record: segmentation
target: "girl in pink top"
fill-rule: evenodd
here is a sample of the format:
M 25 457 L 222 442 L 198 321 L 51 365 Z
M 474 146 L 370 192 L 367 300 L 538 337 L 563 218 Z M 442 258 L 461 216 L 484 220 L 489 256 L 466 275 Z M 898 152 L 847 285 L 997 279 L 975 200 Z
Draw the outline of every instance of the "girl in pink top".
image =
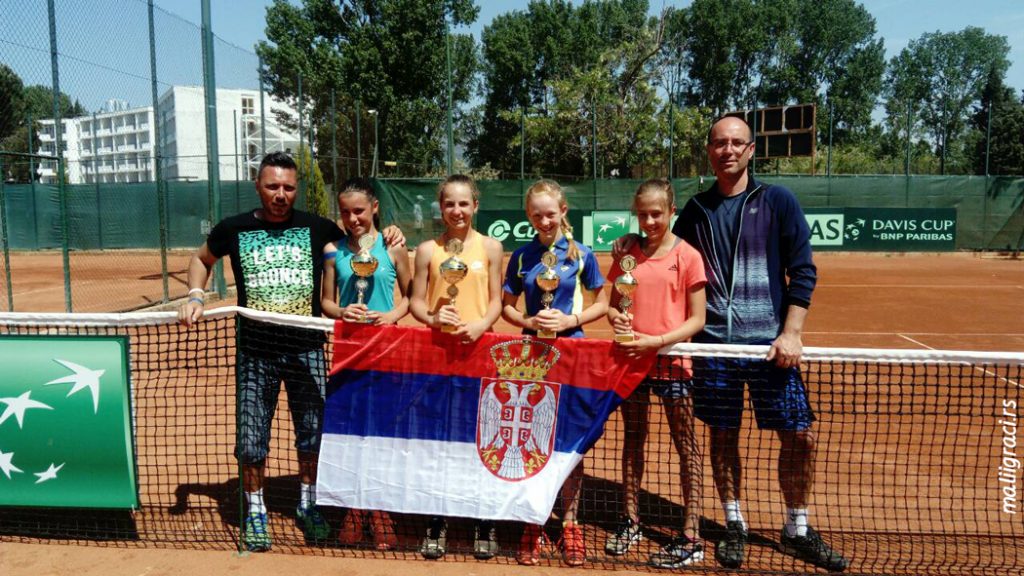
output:
M 618 343 L 633 356 L 655 354 L 660 348 L 688 340 L 703 328 L 705 317 L 705 275 L 700 255 L 693 247 L 671 233 L 671 221 L 676 209 L 671 182 L 663 179 L 652 179 L 641 184 L 634 196 L 633 209 L 644 237 L 628 251 L 637 264 L 631 274 L 638 280 L 632 306 L 626 314 L 619 311 L 620 295 L 613 290 L 608 316 L 616 334 L 635 333 L 635 340 Z M 705 550 L 698 533 L 701 510 L 701 450 L 694 430 L 693 409 L 687 383 L 693 375 L 688 358 L 659 358 L 645 380 L 621 406 L 624 425 L 622 461 L 625 515 L 617 530 L 606 541 L 606 553 L 622 556 L 641 539 L 638 498 L 644 467 L 644 446 L 647 435 L 651 391 L 660 396 L 673 442 L 680 458 L 680 474 L 686 511 L 681 534 L 650 557 L 650 564 L 664 568 L 676 568 L 701 561 Z M 620 258 L 614 261 L 608 279 L 615 279 L 624 274 Z

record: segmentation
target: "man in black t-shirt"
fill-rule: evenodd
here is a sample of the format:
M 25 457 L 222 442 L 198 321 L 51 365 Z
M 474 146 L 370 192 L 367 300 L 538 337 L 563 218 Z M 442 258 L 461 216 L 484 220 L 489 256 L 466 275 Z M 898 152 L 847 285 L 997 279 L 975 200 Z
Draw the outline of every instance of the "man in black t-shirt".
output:
M 188 326 L 202 318 L 204 289 L 215 261 L 229 254 L 237 288 L 239 306 L 265 311 L 320 317 L 321 281 L 324 245 L 342 240 L 344 233 L 331 221 L 293 208 L 297 193 L 297 167 L 293 159 L 284 153 L 270 153 L 262 160 L 255 185 L 263 207 L 225 219 L 216 225 L 190 262 L 188 273 L 189 297 L 179 310 L 179 320 Z M 271 425 L 282 380 L 285 384 L 295 431 L 300 481 L 300 503 L 295 514 L 307 540 L 322 541 L 329 536 L 330 529 L 315 504 L 316 471 L 322 428 L 326 368 L 323 332 L 298 329 L 285 330 L 243 318 L 239 330 L 239 350 L 237 368 L 239 426 L 235 454 L 242 464 L 243 486 L 248 508 L 243 527 L 243 541 L 250 551 L 266 551 L 271 545 L 263 494 L 264 466 L 269 449 Z

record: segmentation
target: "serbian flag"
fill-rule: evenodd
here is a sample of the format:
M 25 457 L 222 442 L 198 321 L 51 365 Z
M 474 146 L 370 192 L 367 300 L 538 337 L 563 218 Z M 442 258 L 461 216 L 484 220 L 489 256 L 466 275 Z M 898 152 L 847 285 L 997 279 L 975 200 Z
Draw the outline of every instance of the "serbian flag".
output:
M 334 353 L 329 380 L 317 481 L 318 504 L 397 512 L 543 523 L 548 519 L 561 485 L 602 433 L 607 418 L 644 378 L 655 358 L 626 359 L 610 341 L 579 339 L 541 340 L 488 333 L 472 344 L 464 344 L 445 334 L 423 328 L 391 326 L 375 327 L 337 322 L 334 335 Z

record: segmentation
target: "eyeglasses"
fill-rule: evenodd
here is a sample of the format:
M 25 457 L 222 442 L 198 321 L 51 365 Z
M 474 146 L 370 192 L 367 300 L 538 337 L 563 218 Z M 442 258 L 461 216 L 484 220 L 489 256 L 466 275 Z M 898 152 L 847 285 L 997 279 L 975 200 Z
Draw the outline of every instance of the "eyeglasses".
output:
M 710 146 L 717 151 L 723 151 L 730 146 L 734 149 L 742 151 L 744 149 L 752 143 L 752 141 L 748 141 L 737 139 L 716 139 L 710 141 Z

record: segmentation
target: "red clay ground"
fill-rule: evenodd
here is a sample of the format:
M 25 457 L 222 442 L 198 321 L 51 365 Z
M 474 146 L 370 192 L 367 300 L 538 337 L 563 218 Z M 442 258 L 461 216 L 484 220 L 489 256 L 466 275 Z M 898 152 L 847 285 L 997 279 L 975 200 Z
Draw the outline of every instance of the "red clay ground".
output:
M 832 532 L 830 539 L 853 558 L 856 571 L 899 573 L 946 572 L 968 555 L 976 566 L 959 573 L 1016 573 L 1024 559 L 1018 549 L 1024 526 L 1000 513 L 993 483 L 1001 445 L 994 419 L 979 421 L 977 413 L 996 414 L 1000 398 L 1022 396 L 1011 375 L 986 376 L 980 368 L 932 371 L 933 390 L 920 385 L 923 373 L 866 376 L 855 367 L 808 377 L 819 416 L 819 475 L 812 515 Z M 214 489 L 229 490 L 234 476 L 230 456 L 233 414 L 229 390 L 204 388 L 178 391 L 172 378 L 155 377 L 150 387 L 137 385 L 140 421 L 149 410 L 179 415 L 166 423 L 184 440 L 175 443 L 166 429 L 139 432 L 140 472 L 144 500 L 158 512 L 138 519 L 142 542 L 43 547 L 16 537 L 0 537 L 0 574 L 176 574 L 244 572 L 260 575 L 290 570 L 303 573 L 514 574 L 572 573 L 556 567 L 520 568 L 508 559 L 483 563 L 457 556 L 457 562 L 427 563 L 410 553 L 401 559 L 361 558 L 375 553 L 297 546 L 278 546 L 289 553 L 237 557 L 228 551 L 233 528 L 221 523 L 235 503 L 218 500 Z M 1024 351 L 1024 261 L 962 253 L 901 255 L 826 253 L 816 255 L 820 278 L 805 333 L 805 346 Z M 752 527 L 764 540 L 752 546 L 748 567 L 779 570 L 805 569 L 772 551 L 768 542 L 776 538 L 782 506 L 775 479 L 775 441 L 745 421 L 745 510 Z M 160 299 L 159 276 L 152 278 L 152 253 L 129 258 L 80 255 L 73 260 L 76 311 L 108 310 L 115 300 L 127 308 Z M 618 413 L 608 424 L 606 435 L 587 458 L 588 487 L 583 509 L 589 556 L 599 567 L 623 569 L 628 566 L 605 564 L 601 549 L 608 520 L 617 514 L 618 450 L 622 436 Z M 668 442 L 659 408 L 652 409 L 644 514 L 651 513 L 653 530 L 668 530 L 680 503 L 676 457 Z M 16 310 L 63 310 L 60 256 L 20 255 L 13 265 Z M 273 474 L 288 491 L 294 480 L 289 421 L 279 410 Z M 213 540 L 176 543 L 194 550 L 149 549 L 164 530 L 204 531 L 214 524 Z M 704 513 L 710 535 L 721 521 L 708 466 L 704 466 Z M 218 362 L 177 378 L 231 382 L 230 369 Z M 282 503 L 271 520 L 283 540 L 297 542 L 298 534 L 287 522 L 288 504 Z M 179 274 L 172 284 L 180 295 L 188 254 L 178 254 L 169 268 Z M 182 498 L 197 512 L 165 519 L 163 510 Z M 966 540 L 953 533 L 927 534 L 959 525 L 971 534 L 992 534 Z M 608 337 L 608 325 L 602 321 L 587 330 L 590 337 Z M 631 560 L 639 563 L 658 542 L 646 542 Z M 892 535 L 896 532 L 917 532 L 913 541 Z M 403 540 L 412 545 L 419 534 L 408 534 Z M 709 552 L 704 569 L 716 566 Z M 170 340 L 195 342 L 184 334 Z M 147 475 L 161 481 L 147 486 Z M 500 322 L 496 330 L 511 331 Z

